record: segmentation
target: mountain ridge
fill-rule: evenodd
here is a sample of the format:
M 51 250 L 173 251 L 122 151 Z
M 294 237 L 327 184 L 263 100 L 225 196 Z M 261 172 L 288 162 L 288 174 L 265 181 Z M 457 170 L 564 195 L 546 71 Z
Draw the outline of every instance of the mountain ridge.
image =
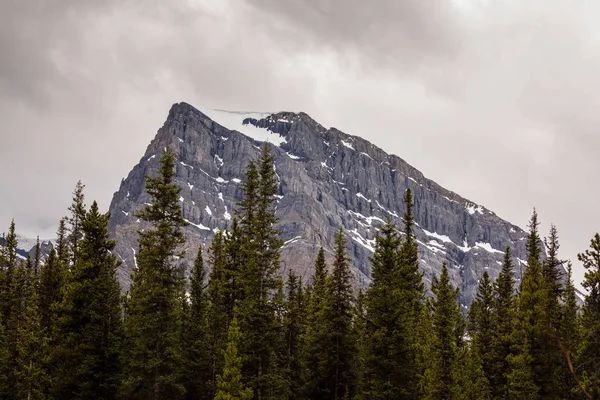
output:
M 285 243 L 282 252 L 282 273 L 293 267 L 305 280 L 309 279 L 317 250 L 322 245 L 327 251 L 332 248 L 335 231 L 342 225 L 346 232 L 354 279 L 357 287 L 367 287 L 370 281 L 370 262 L 376 230 L 387 217 L 400 227 L 404 210 L 402 198 L 407 187 L 412 189 L 415 201 L 416 232 L 419 243 L 421 264 L 426 284 L 441 271 L 441 262 L 448 262 L 454 284 L 461 289 L 461 303 L 468 305 L 475 294 L 478 279 L 486 269 L 494 279 L 499 270 L 502 254 L 507 244 L 512 246 L 519 277 L 525 260 L 524 230 L 500 218 L 493 212 L 437 184 L 398 156 L 388 153 L 361 137 L 347 134 L 334 127 L 326 128 L 303 112 L 252 113 L 217 110 L 201 111 L 184 102 L 172 105 L 165 122 L 147 148 L 143 157 L 122 182 L 111 203 L 109 228 L 112 236 L 117 239 L 116 252 L 124 263 L 118 274 L 125 290 L 129 283 L 129 273 L 134 266 L 137 243 L 137 229 L 144 229 L 144 225 L 132 216 L 149 199 L 144 189 L 145 175 L 156 173 L 160 151 L 169 146 L 177 155 L 176 180 L 182 189 L 181 198 L 184 217 L 192 224 L 184 230 L 188 241 L 188 255 L 179 261 L 185 266 L 191 265 L 191 256 L 200 244 L 206 247 L 216 229 L 223 230 L 228 228 L 237 203 L 243 194 L 239 188 L 247 162 L 256 158 L 263 142 L 268 142 L 273 152 L 280 186 L 276 201 L 280 220 L 277 226 Z

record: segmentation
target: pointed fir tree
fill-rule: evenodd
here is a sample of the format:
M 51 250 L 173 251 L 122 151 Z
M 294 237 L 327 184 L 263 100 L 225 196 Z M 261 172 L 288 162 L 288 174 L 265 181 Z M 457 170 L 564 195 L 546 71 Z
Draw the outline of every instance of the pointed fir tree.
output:
M 547 297 L 540 263 L 541 243 L 538 232 L 538 225 L 537 214 L 534 210 L 529 226 L 529 231 L 526 247 L 528 255 L 528 264 L 521 281 L 520 290 L 516 305 L 516 309 L 511 337 L 512 342 L 511 353 L 508 358 L 511 365 L 511 371 L 508 375 L 509 395 L 510 400 L 525 399 L 536 399 L 540 398 L 541 385 L 546 377 L 542 377 L 540 373 L 543 365 L 544 347 L 542 341 L 545 317 L 544 312 Z
M 240 353 L 244 361 L 243 372 L 258 400 L 270 398 L 275 389 L 272 385 L 276 382 L 280 382 L 280 372 L 269 367 L 275 364 L 271 359 L 279 339 L 280 325 L 276 318 L 274 305 L 271 299 L 277 289 L 277 273 L 279 269 L 280 250 L 282 242 L 274 226 L 277 220 L 273 203 L 278 189 L 273 156 L 265 143 L 259 159 L 259 167 L 250 161 L 246 175 L 246 180 L 243 186 L 244 198 L 240 204 L 240 223 L 243 258 L 242 268 L 239 272 L 239 284 L 243 295 L 238 304 L 240 329 L 245 333 L 240 344 Z
M 9 343 L 4 322 L 2 321 L 2 317 L 0 314 L 0 398 L 10 398 L 11 392 L 10 393 L 11 385 L 9 380 L 10 376 L 10 372 L 9 368 L 10 362 L 10 357 L 11 353 L 9 349 Z
M 331 275 L 327 281 L 328 291 L 325 304 L 324 314 L 330 328 L 328 340 L 329 351 L 326 353 L 328 357 L 326 367 L 326 379 L 323 393 L 328 393 L 330 399 L 337 400 L 353 397 L 354 382 L 353 369 L 354 358 L 356 354 L 355 342 L 353 340 L 353 326 L 352 322 L 354 313 L 353 305 L 354 301 L 351 284 L 351 276 L 346 251 L 346 242 L 341 227 L 335 239 L 335 249 Z
M 463 344 L 464 328 L 464 323 L 457 300 L 458 290 L 452 287 L 449 274 L 444 262 L 439 280 L 436 276 L 432 282 L 432 291 L 435 297 L 430 301 L 431 312 L 431 335 L 429 339 L 429 347 L 426 351 L 425 362 L 425 369 L 423 379 L 423 399 L 451 399 L 455 390 L 457 361 L 459 353 Z
M 508 399 L 508 387 L 507 376 L 511 369 L 510 365 L 507 358 L 511 353 L 511 338 L 515 299 L 514 298 L 514 268 L 511 257 L 511 248 L 507 245 L 504 255 L 501 271 L 497 279 L 494 284 L 494 300 L 492 310 L 494 328 L 492 331 L 492 339 L 489 349 L 489 355 L 491 366 L 491 372 L 488 377 L 493 398 L 502 399 Z
M 48 341 L 41 328 L 38 307 L 38 300 L 36 292 L 33 271 L 26 269 L 22 264 L 17 267 L 17 273 L 21 276 L 14 281 L 19 281 L 23 285 L 22 290 L 21 308 L 18 322 L 15 317 L 16 313 L 12 315 L 16 332 L 14 344 L 14 367 L 13 371 L 14 387 L 10 397 L 22 399 L 37 399 L 42 400 L 49 397 L 50 379 L 45 368 L 49 358 L 49 352 Z
M 68 267 L 70 257 L 69 252 L 69 234 L 67 225 L 68 221 L 68 217 L 64 217 L 59 221 L 59 225 L 57 233 L 56 248 L 56 255 L 61 263 L 62 263 Z
M 208 318 L 209 340 L 209 354 L 211 358 L 211 365 L 209 391 L 210 398 L 213 398 L 216 392 L 216 380 L 217 374 L 221 372 L 223 368 L 223 358 L 221 354 L 227 343 L 227 333 L 228 327 L 233 317 L 229 315 L 229 301 L 228 294 L 230 290 L 230 283 L 226 266 L 225 240 L 223 232 L 217 231 L 213 238 L 210 249 L 209 262 L 212 267 L 209 277 L 208 290 Z
M 577 364 L 578 368 L 574 376 L 578 377 L 579 383 L 580 391 L 584 392 L 589 399 L 596 400 L 600 398 L 600 234 L 596 233 L 591 241 L 589 249 L 582 253 L 578 254 L 578 260 L 582 263 L 586 270 L 583 286 L 588 292 L 583 306 L 581 312 L 581 338 L 576 357 Z
M 211 370 L 210 339 L 208 325 L 208 314 L 209 302 L 205 280 L 206 274 L 202 252 L 202 246 L 200 246 L 195 260 L 190 282 L 189 303 L 184 335 L 185 353 L 185 366 L 184 370 L 186 386 L 186 398 L 192 400 L 210 399 Z
M 74 190 L 72 199 L 72 203 L 69 210 L 72 214 L 68 220 L 70 227 L 68 238 L 70 254 L 71 256 L 70 262 L 72 266 L 76 263 L 78 254 L 78 242 L 82 239 L 83 235 L 81 224 L 86 212 L 84 201 L 84 195 L 83 191 L 85 187 L 80 180 L 78 181 Z
M 217 391 L 214 400 L 251 400 L 253 396 L 252 388 L 245 388 L 243 385 L 241 372 L 242 360 L 238 353 L 238 347 L 241 337 L 240 329 L 236 319 L 234 317 L 229 328 L 227 349 L 222 352 L 225 360 L 223 372 L 217 376 Z
M 576 291 L 572 277 L 572 266 L 569 261 L 567 268 L 567 274 L 564 289 L 561 294 L 560 323 L 558 328 L 559 340 L 559 349 L 563 354 L 562 362 L 558 371 L 557 381 L 556 385 L 557 389 L 557 396 L 562 399 L 569 400 L 573 400 L 582 398 L 582 394 L 578 392 L 577 382 L 574 375 L 571 372 L 569 362 L 572 362 L 572 355 L 579 345 L 580 337 L 580 331 L 578 317 L 579 307 L 577 303 Z
M 123 396 L 130 398 L 158 399 L 165 398 L 177 399 L 182 397 L 184 389 L 179 368 L 182 358 L 180 326 L 184 287 L 180 269 L 173 265 L 173 258 L 177 253 L 177 248 L 185 242 L 181 229 L 186 223 L 182 216 L 181 206 L 178 200 L 180 188 L 175 184 L 175 154 L 166 149 L 160 159 L 160 167 L 158 177 L 147 177 L 146 189 L 152 200 L 152 205 L 147 206 L 136 215 L 153 226 L 148 230 L 139 232 L 139 251 L 137 255 L 137 266 L 132 275 L 132 282 L 126 304 L 125 323 L 125 340 Z
M 367 337 L 367 331 L 366 302 L 366 296 L 360 288 L 355 303 L 355 312 L 353 320 L 353 340 L 356 351 L 356 354 L 353 365 L 354 389 L 355 395 L 353 398 L 357 400 L 362 400 L 367 398 L 368 388 L 367 370 L 368 370 L 366 362 L 367 358 L 369 341 L 364 339 Z
M 109 215 L 100 213 L 95 200 L 89 210 L 77 221 L 81 238 L 77 243 L 77 258 L 72 270 L 71 277 L 64 290 L 64 296 L 57 308 L 60 315 L 57 326 L 59 337 L 55 356 L 58 364 L 57 378 L 53 384 L 55 398 L 73 397 L 79 399 L 115 399 L 121 380 L 121 354 L 123 337 L 120 298 L 120 288 L 116 278 L 116 271 L 120 263 L 112 253 L 116 241 L 108 239 L 108 225 Z
M 404 218 L 403 239 L 400 249 L 399 257 L 400 261 L 398 284 L 400 295 L 400 305 L 403 330 L 406 332 L 400 352 L 405 352 L 405 359 L 401 371 L 403 384 L 402 391 L 407 398 L 416 398 L 418 389 L 416 360 L 419 337 L 415 334 L 424 301 L 425 293 L 423 281 L 423 274 L 419 268 L 418 246 L 414 231 L 415 220 L 413 215 L 414 203 L 411 190 L 407 188 L 404 198 L 405 209 Z
M 4 237 L 4 243 L 0 248 L 0 316 L 7 325 L 10 317 L 12 297 L 11 292 L 12 280 L 15 274 L 15 269 L 17 265 L 17 250 L 18 242 L 15 227 L 14 219 L 10 224 L 8 232 Z
M 304 346 L 301 356 L 302 399 L 327 399 L 329 395 L 325 390 L 325 384 L 327 377 L 327 367 L 329 347 L 328 338 L 330 333 L 329 324 L 325 310 L 328 292 L 327 287 L 328 276 L 324 250 L 321 246 L 315 264 L 312 285 L 308 290 L 309 296 L 307 303 L 306 328 L 303 339 Z
M 543 319 L 540 339 L 541 343 L 540 355 L 538 361 L 539 365 L 538 372 L 540 379 L 540 394 L 544 399 L 553 400 L 559 400 L 563 398 L 556 387 L 559 377 L 564 366 L 563 362 L 564 358 L 560 350 L 560 341 L 559 332 L 561 321 L 561 312 L 560 305 L 563 288 L 563 282 L 564 261 L 560 260 L 558 256 L 559 245 L 557 228 L 552 223 L 549 236 L 544 241 L 547 252 L 547 257 L 541 264 L 541 272 L 544 285 L 544 292 Z
M 492 378 L 494 373 L 493 356 L 490 352 L 494 338 L 493 332 L 497 329 L 494 319 L 493 307 L 494 305 L 494 298 L 493 285 L 486 270 L 480 279 L 476 297 L 469 310 L 469 333 L 471 340 L 470 353 L 469 357 L 471 361 L 477 359 L 481 364 L 473 368 L 480 368 L 485 380 L 489 382 Z
M 283 321 L 284 339 L 285 343 L 286 367 L 288 386 L 289 399 L 299 399 L 302 384 L 301 369 L 301 351 L 303 347 L 302 340 L 304 336 L 305 323 L 304 318 L 305 317 L 304 310 L 305 305 L 303 301 L 302 280 L 295 274 L 293 270 L 289 271 L 287 283 L 287 291 L 288 295 L 285 307 L 285 316 Z
M 372 283 L 366 294 L 366 335 L 369 339 L 365 344 L 366 349 L 365 360 L 365 398 L 376 399 L 397 399 L 410 398 L 416 388 L 414 369 L 414 350 L 413 343 L 408 340 L 413 333 L 414 325 L 406 317 L 411 311 L 412 300 L 409 294 L 402 291 L 400 249 L 401 241 L 395 228 L 388 220 L 376 237 L 375 251 L 371 260 L 372 266 Z M 411 226 L 407 230 L 410 235 Z

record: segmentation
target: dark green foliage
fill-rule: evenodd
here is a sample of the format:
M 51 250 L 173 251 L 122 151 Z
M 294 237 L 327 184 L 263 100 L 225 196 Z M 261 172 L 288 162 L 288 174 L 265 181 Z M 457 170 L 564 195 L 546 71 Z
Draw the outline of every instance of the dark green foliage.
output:
M 123 395 L 128 398 L 159 399 L 167 398 L 174 399 L 182 397 L 184 389 L 181 379 L 180 365 L 182 361 L 181 334 L 180 330 L 182 319 L 184 293 L 184 285 L 179 268 L 173 265 L 173 259 L 178 247 L 185 241 L 180 227 L 185 225 L 181 212 L 181 206 L 178 200 L 180 190 L 174 182 L 175 155 L 166 149 L 160 160 L 160 168 L 158 177 L 147 177 L 146 189 L 152 200 L 152 205 L 147 206 L 136 215 L 140 218 L 151 223 L 152 228 L 139 234 L 139 251 L 137 255 L 137 266 L 132 275 L 132 282 L 125 308 L 125 338 Z
M 514 282 L 513 271 L 514 269 L 511 258 L 511 249 L 507 246 L 505 253 L 501 271 L 494 285 L 494 299 L 492 311 L 493 321 L 492 339 L 489 349 L 489 358 L 491 366 L 491 371 L 488 377 L 493 398 L 504 399 L 508 399 L 508 385 L 507 376 L 511 369 L 510 365 L 507 358 L 511 353 L 511 344 L 512 322 L 513 318 L 515 301 L 514 296 Z
M 328 340 L 329 349 L 328 353 L 329 357 L 328 364 L 326 368 L 328 379 L 325 380 L 323 393 L 329 393 L 331 399 L 337 400 L 352 397 L 353 393 L 353 364 L 356 353 L 355 343 L 353 339 L 353 326 L 352 322 L 354 313 L 350 271 L 346 254 L 346 244 L 342 229 L 340 229 L 335 241 L 335 250 L 331 276 L 327 279 L 328 292 L 324 309 L 324 313 L 330 329 Z
M 544 345 L 542 341 L 544 337 L 545 315 L 545 307 L 547 300 L 547 294 L 542 274 L 541 266 L 539 260 L 541 252 L 537 216 L 535 209 L 529 225 L 530 231 L 527 239 L 528 265 L 522 279 L 513 322 L 511 354 L 508 358 L 512 368 L 508 375 L 509 393 L 510 399 L 535 399 L 540 398 L 542 385 L 548 377 L 541 374 L 544 365 Z
M 464 321 L 459 309 L 457 301 L 458 290 L 453 288 L 450 279 L 446 265 L 444 264 L 440 278 L 434 278 L 432 285 L 432 290 L 434 297 L 429 304 L 431 317 L 430 335 L 424 357 L 426 365 L 422 383 L 423 399 L 452 399 L 457 381 L 457 361 L 463 346 L 464 326 Z
M 303 347 L 303 340 L 305 329 L 304 299 L 302 285 L 302 280 L 290 269 L 287 284 L 287 299 L 285 307 L 285 316 L 283 322 L 284 342 L 285 346 L 286 368 L 287 379 L 289 388 L 289 399 L 299 399 L 300 391 L 302 386 L 301 367 L 301 351 Z
M 576 358 L 578 367 L 579 381 L 580 379 L 582 389 L 587 393 L 589 398 L 595 400 L 600 398 L 600 234 L 596 233 L 592 239 L 590 244 L 590 248 L 583 253 L 578 254 L 578 258 L 586 269 L 585 278 L 583 282 L 583 286 L 588 292 L 582 311 L 581 320 L 581 342 L 578 349 Z
M 315 264 L 312 286 L 309 291 L 310 297 L 307 302 L 306 330 L 303 338 L 304 348 L 302 355 L 302 367 L 301 374 L 303 382 L 302 394 L 302 398 L 313 399 L 326 399 L 328 394 L 323 392 L 324 382 L 327 376 L 328 350 L 329 352 L 328 337 L 330 333 L 325 311 L 327 299 L 327 270 L 324 252 L 324 248 L 320 248 Z
M 186 398 L 191 400 L 202 399 L 212 399 L 211 394 L 211 356 L 210 335 L 208 321 L 209 300 L 205 281 L 206 273 L 202 253 L 202 247 L 200 247 L 195 260 L 190 282 L 190 290 L 188 311 L 185 316 L 184 333 L 184 345 L 185 363 L 183 368 L 186 385 Z
M 572 280 L 572 265 L 568 262 L 566 282 L 561 297 L 560 323 L 558 328 L 559 340 L 558 348 L 562 355 L 561 363 L 557 372 L 557 383 L 556 381 L 557 395 L 562 399 L 572 400 L 582 398 L 582 394 L 578 390 L 576 379 L 569 367 L 569 360 L 572 360 L 571 355 L 577 348 L 579 344 L 580 338 L 578 319 L 578 313 L 579 309 L 576 296 L 575 287 Z
M 95 201 L 90 209 L 77 223 L 81 238 L 77 243 L 77 256 L 68 285 L 66 285 L 61 303 L 57 306 L 60 317 L 57 323 L 58 343 L 54 357 L 58 367 L 53 388 L 56 398 L 96 399 L 115 399 L 121 379 L 122 324 L 120 302 L 120 288 L 115 276 L 119 263 L 111 252 L 115 245 L 114 241 L 108 239 L 108 223 L 109 215 L 101 215 Z
M 69 254 L 69 243 L 68 234 L 69 236 L 67 225 L 68 219 L 64 216 L 59 223 L 59 227 L 57 232 L 56 251 L 56 255 L 61 262 L 68 267 L 70 257 Z
M 414 333 L 415 321 L 407 318 L 416 311 L 411 309 L 413 305 L 411 297 L 416 293 L 403 286 L 401 271 L 409 266 L 401 264 L 408 258 L 403 258 L 404 253 L 400 251 L 401 241 L 395 228 L 389 220 L 376 237 L 375 251 L 372 260 L 372 282 L 365 299 L 366 318 L 365 335 L 370 339 L 365 342 L 365 363 L 363 397 L 371 399 L 395 399 L 412 398 L 417 386 L 415 372 L 415 348 L 411 338 Z M 410 235 L 412 227 L 408 226 L 406 230 Z M 405 246 L 403 251 L 412 250 Z
M 234 317 L 229 328 L 227 348 L 223 352 L 225 360 L 224 368 L 222 374 L 217 376 L 217 391 L 214 400 L 251 400 L 253 396 L 252 388 L 243 388 L 241 372 L 242 360 L 238 353 L 238 345 L 241 338 L 241 333 L 237 321 Z
M 0 316 L 6 325 L 10 317 L 12 297 L 10 292 L 17 261 L 17 248 L 18 242 L 15 230 L 15 222 L 11 221 L 9 228 L 8 234 L 4 236 L 4 244 L 0 248 Z
M 241 297 L 237 303 L 240 327 L 244 334 L 240 344 L 240 350 L 243 360 L 243 374 L 247 379 L 258 400 L 278 397 L 282 371 L 274 366 L 279 364 L 271 359 L 280 339 L 281 326 L 275 315 L 276 304 L 270 300 L 276 292 L 278 283 L 277 273 L 279 269 L 279 252 L 282 242 L 274 226 L 276 220 L 273 202 L 278 189 L 278 183 L 276 179 L 273 155 L 265 144 L 260 157 L 258 170 L 253 162 L 249 164 L 244 185 L 244 200 L 240 203 L 241 255 L 243 260 L 236 284 L 240 285 Z
M 490 381 L 494 374 L 494 360 L 493 355 L 490 351 L 494 338 L 494 332 L 497 327 L 493 317 L 495 317 L 493 309 L 494 305 L 494 298 L 493 285 L 486 270 L 480 280 L 476 298 L 473 302 L 469 311 L 469 334 L 471 338 L 471 347 L 469 357 L 469 361 L 476 360 L 481 364 L 474 364 L 473 369 L 480 369 L 486 381 Z
M 68 238 L 69 246 L 71 257 L 71 264 L 73 265 L 76 263 L 78 255 L 78 244 L 83 236 L 83 232 L 81 224 L 86 212 L 85 209 L 83 189 L 85 188 L 81 181 L 78 181 L 73 193 L 72 203 L 69 209 L 71 215 L 68 221 L 70 225 L 70 230 Z
M 214 235 L 210 250 L 210 262 L 212 269 L 209 277 L 208 290 L 208 295 L 209 299 L 208 308 L 209 350 L 211 359 L 210 374 L 210 397 L 213 398 L 216 391 L 216 376 L 222 369 L 223 358 L 220 353 L 225 349 L 227 341 L 227 329 L 233 317 L 233 308 L 230 309 L 231 302 L 228 294 L 230 291 L 231 283 L 228 277 L 229 273 L 226 269 L 225 239 L 223 233 L 219 231 Z
M 12 293 L 19 296 L 18 304 L 14 301 L 9 322 L 10 335 L 9 344 L 13 350 L 12 361 L 8 364 L 12 366 L 9 377 L 13 386 L 10 395 L 18 399 L 46 399 L 50 383 L 45 367 L 49 356 L 48 342 L 41 327 L 38 309 L 38 300 L 36 292 L 33 272 L 25 268 L 24 264 L 19 264 L 15 270 L 15 276 Z

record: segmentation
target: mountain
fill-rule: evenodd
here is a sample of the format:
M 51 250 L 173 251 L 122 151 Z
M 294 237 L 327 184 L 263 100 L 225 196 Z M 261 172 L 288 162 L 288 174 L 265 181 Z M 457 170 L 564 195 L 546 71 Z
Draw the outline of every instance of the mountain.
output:
M 439 274 L 444 261 L 448 264 L 453 282 L 461 291 L 461 303 L 466 307 L 475 296 L 478 280 L 486 269 L 493 279 L 499 273 L 504 250 L 508 244 L 512 247 L 518 277 L 526 263 L 525 232 L 486 208 L 440 186 L 397 156 L 388 154 L 361 137 L 349 135 L 335 128 L 326 128 L 304 113 L 251 113 L 208 110 L 204 113 L 185 103 L 172 105 L 165 123 L 149 145 L 140 161 L 121 183 L 111 202 L 109 231 L 117 241 L 116 253 L 123 263 L 118 276 L 126 291 L 130 283 L 130 273 L 136 264 L 137 230 L 146 228 L 133 214 L 151 200 L 144 188 L 146 175 L 156 175 L 160 154 L 166 146 L 177 154 L 176 181 L 181 188 L 182 215 L 191 224 L 184 229 L 187 240 L 186 256 L 178 262 L 189 267 L 199 245 L 208 245 L 215 231 L 229 228 L 237 203 L 241 198 L 240 186 L 247 162 L 257 158 L 263 141 L 268 142 L 275 156 L 276 170 L 280 185 L 277 197 L 278 228 L 285 243 L 282 250 L 282 274 L 292 267 L 305 281 L 309 280 L 318 249 L 322 245 L 330 255 L 336 231 L 343 226 L 348 239 L 348 248 L 356 287 L 368 287 L 371 268 L 369 258 L 372 254 L 375 233 L 387 217 L 400 227 L 404 211 L 403 196 L 408 187 L 414 192 L 416 233 L 419 242 L 421 266 L 427 287 L 434 276 Z

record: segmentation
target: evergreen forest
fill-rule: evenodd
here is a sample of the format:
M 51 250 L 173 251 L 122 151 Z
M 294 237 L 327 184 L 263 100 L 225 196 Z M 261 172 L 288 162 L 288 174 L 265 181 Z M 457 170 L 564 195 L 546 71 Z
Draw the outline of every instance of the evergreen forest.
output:
M 177 262 L 185 245 L 183 217 L 175 177 L 176 154 L 165 149 L 156 176 L 147 177 L 146 190 L 153 200 L 136 214 L 151 228 L 139 231 L 139 247 L 129 289 L 123 294 L 116 276 L 120 263 L 112 251 L 116 243 L 108 237 L 108 214 L 101 212 L 96 202 L 85 205 L 84 184 L 77 183 L 67 217 L 59 222 L 56 244 L 42 263 L 38 243 L 36 257 L 18 258 L 15 222 L 11 223 L 0 248 L 0 399 L 284 400 L 473 400 L 600 399 L 600 234 L 596 234 L 577 257 L 586 269 L 583 285 L 588 293 L 583 301 L 578 300 L 569 262 L 559 258 L 559 234 L 553 225 L 547 237 L 541 234 L 535 210 L 528 225 L 526 269 L 517 281 L 510 246 L 506 248 L 501 272 L 494 282 L 485 271 L 479 282 L 477 297 L 466 313 L 462 311 L 446 265 L 428 288 L 419 267 L 418 245 L 414 233 L 413 198 L 409 189 L 405 192 L 403 226 L 394 226 L 389 220 L 378 232 L 372 259 L 372 284 L 365 290 L 354 290 L 343 228 L 338 231 L 332 255 L 321 248 L 314 256 L 314 274 L 306 283 L 291 270 L 284 280 L 279 274 L 282 240 L 274 227 L 277 219 L 274 201 L 278 187 L 272 154 L 265 145 L 259 158 L 247 165 L 241 200 L 229 230 L 216 233 L 207 247 L 198 249 L 192 271 L 183 271 Z

